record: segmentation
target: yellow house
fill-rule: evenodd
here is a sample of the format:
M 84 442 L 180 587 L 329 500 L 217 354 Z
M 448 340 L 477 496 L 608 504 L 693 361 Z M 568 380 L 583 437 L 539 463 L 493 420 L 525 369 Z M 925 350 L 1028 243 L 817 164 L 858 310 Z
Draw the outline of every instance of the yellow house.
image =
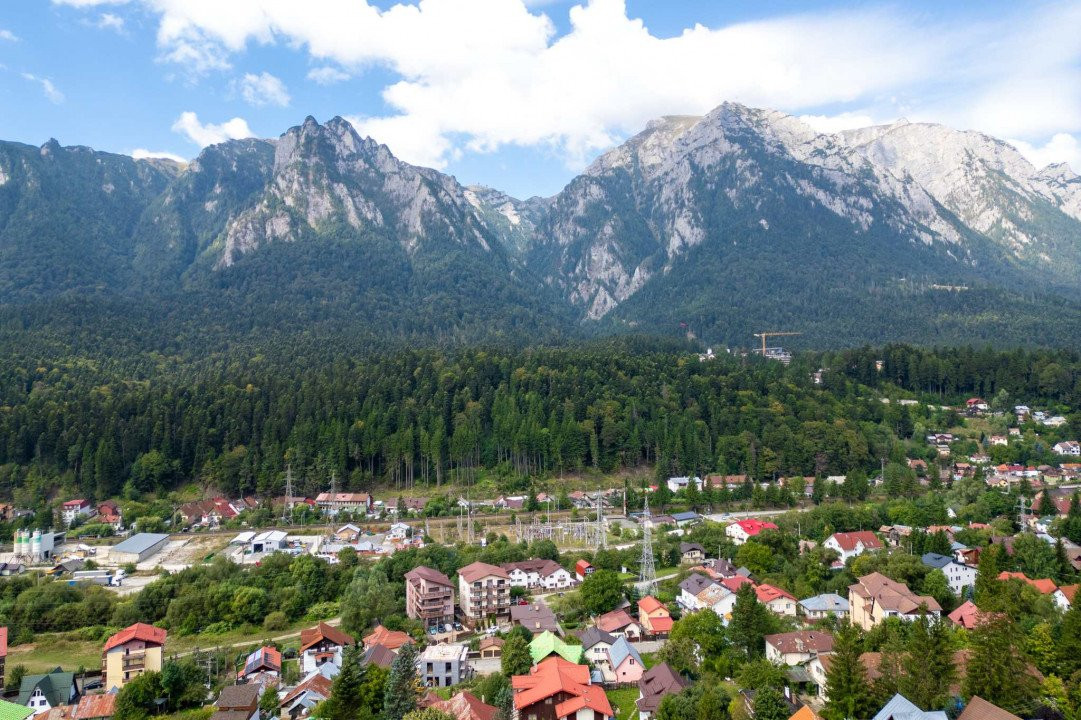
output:
M 916 595 L 905 584 L 894 581 L 880 573 L 875 572 L 859 578 L 857 582 L 849 587 L 850 621 L 867 631 L 891 616 L 907 621 L 915 620 L 924 612 L 936 619 L 941 616 L 941 608 L 933 597 Z
M 163 668 L 164 646 L 167 634 L 166 630 L 142 623 L 136 623 L 110 637 L 105 644 L 102 655 L 102 685 L 107 690 L 122 688 L 125 684 L 146 671 L 159 671 Z

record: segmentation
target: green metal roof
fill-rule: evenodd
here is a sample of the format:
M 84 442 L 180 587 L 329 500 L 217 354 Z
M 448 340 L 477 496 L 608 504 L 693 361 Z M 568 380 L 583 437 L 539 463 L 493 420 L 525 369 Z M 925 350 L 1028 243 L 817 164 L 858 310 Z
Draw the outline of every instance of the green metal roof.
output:
M 35 689 L 40 687 L 48 702 L 51 707 L 67 704 L 71 696 L 71 690 L 74 684 L 74 673 L 62 671 L 59 667 L 47 674 L 29 675 L 24 677 L 20 686 L 18 701 L 18 705 L 26 705 Z
M 581 645 L 572 645 L 565 642 L 550 631 L 546 631 L 532 638 L 529 647 L 534 664 L 538 663 L 549 655 L 556 654 L 573 663 L 581 663 L 583 655 L 583 649 Z
M 0 700 L 0 720 L 24 720 L 34 712 L 31 708 L 5 701 Z

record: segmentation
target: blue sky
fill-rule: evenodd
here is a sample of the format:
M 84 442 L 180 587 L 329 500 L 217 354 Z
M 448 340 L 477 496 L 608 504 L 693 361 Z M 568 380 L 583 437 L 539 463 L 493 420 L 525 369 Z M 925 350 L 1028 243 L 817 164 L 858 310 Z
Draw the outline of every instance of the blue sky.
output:
M 1081 171 L 1081 3 L 898 3 L 642 1 L 432 0 L 409 4 L 348 0 L 9 0 L 0 5 L 0 138 L 40 144 L 49 138 L 115 152 L 193 157 L 208 143 L 249 135 L 273 137 L 310 114 L 322 121 L 341 114 L 408 161 L 438 167 L 466 183 L 484 183 L 520 196 L 553 194 L 594 157 L 662 114 L 701 114 L 727 99 L 791 112 L 824 131 L 907 118 L 987 132 L 1015 143 L 1036 165 L 1062 161 Z

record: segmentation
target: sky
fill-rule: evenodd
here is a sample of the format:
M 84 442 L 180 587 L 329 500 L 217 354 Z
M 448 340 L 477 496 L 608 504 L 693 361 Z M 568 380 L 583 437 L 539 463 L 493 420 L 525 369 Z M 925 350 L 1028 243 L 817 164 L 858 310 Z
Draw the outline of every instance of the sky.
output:
M 310 114 L 322 123 L 338 114 L 409 162 L 439 168 L 466 184 L 483 183 L 519 197 L 554 194 L 595 157 L 663 114 L 703 114 L 726 100 L 776 109 L 801 117 L 823 132 L 905 119 L 985 132 L 1013 143 L 1037 166 L 1064 161 L 1081 173 L 1081 2 L 862 2 L 714 0 L 422 0 L 5 0 L 0 4 L 0 138 L 39 145 L 49 139 L 118 153 L 193 158 L 208 144 L 245 136 L 275 137 Z

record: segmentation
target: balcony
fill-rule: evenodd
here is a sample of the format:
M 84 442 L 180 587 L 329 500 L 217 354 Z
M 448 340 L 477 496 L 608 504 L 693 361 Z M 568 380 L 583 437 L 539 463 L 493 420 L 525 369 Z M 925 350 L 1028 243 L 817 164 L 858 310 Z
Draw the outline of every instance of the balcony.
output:
M 125 656 L 122 660 L 122 670 L 126 672 L 130 671 L 141 670 L 145 668 L 145 656 L 141 655 L 136 656 Z

